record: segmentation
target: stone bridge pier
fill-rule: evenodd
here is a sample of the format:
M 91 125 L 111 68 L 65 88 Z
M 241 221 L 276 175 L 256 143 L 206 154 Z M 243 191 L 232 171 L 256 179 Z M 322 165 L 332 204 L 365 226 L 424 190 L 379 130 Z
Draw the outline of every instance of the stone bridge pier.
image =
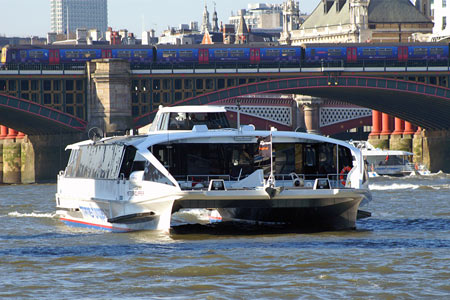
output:
M 60 170 L 64 170 L 70 153 L 65 151 L 65 147 L 69 144 L 80 141 L 85 138 L 85 134 L 68 134 L 46 135 L 35 135 L 19 136 L 16 130 L 9 129 L 10 135 L 0 139 L 0 183 L 13 184 L 24 184 L 40 182 L 55 182 L 57 174 Z

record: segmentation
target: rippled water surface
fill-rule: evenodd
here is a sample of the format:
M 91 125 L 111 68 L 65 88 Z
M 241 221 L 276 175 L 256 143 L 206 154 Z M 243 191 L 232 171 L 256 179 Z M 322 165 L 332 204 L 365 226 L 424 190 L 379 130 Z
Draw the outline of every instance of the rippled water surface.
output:
M 192 225 L 181 226 L 169 233 L 145 232 L 118 234 L 67 227 L 54 218 L 56 185 L 0 186 L 0 298 L 55 299 L 143 299 L 232 299 L 367 298 L 386 299 L 411 298 L 450 299 L 450 175 L 438 174 L 429 177 L 380 178 L 370 181 L 374 200 L 364 209 L 372 212 L 372 218 L 358 220 L 356 231 L 310 233 L 288 232 L 274 228 L 252 228 L 241 224 L 208 226 Z M 199 211 L 193 211 L 189 218 L 195 218 Z

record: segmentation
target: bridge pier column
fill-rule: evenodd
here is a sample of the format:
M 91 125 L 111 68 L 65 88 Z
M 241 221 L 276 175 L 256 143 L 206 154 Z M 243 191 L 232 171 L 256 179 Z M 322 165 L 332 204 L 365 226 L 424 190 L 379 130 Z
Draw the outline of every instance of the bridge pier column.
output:
M 132 125 L 131 98 L 131 75 L 129 62 L 119 59 L 99 59 L 88 63 L 88 74 L 89 90 L 88 99 L 90 107 L 90 114 L 88 117 L 89 127 L 98 127 L 104 131 L 106 135 L 124 134 L 126 130 L 131 129 Z
M 405 126 L 403 134 L 406 135 L 413 135 L 415 133 L 414 126 L 412 123 L 405 121 Z
M 305 126 L 308 133 L 320 134 L 320 106 L 323 101 L 321 98 L 312 97 L 310 96 L 300 95 L 296 97 L 296 101 L 303 107 Z
M 374 110 L 372 110 L 372 130 L 369 136 L 379 136 L 381 132 L 381 126 L 382 118 L 381 120 L 382 115 L 381 112 Z
M 65 134 L 43 135 L 31 135 L 26 138 L 26 145 L 22 145 L 22 154 L 24 157 L 22 160 L 22 183 L 39 182 L 55 182 L 59 171 L 64 169 L 67 163 L 71 151 L 65 151 L 65 147 L 69 144 L 77 142 L 86 138 L 86 134 L 78 133 L 76 134 Z
M 447 156 L 450 152 L 450 130 L 423 130 L 420 135 L 415 133 L 413 143 L 414 161 L 422 163 L 432 172 L 442 171 L 447 173 L 450 172 L 450 161 Z
M 11 137 L 15 135 L 8 135 L 8 137 L 4 140 L 3 145 L 3 154 L 2 152 L 3 158 L 3 183 L 12 184 L 16 184 L 21 183 L 21 143 L 14 138 Z M 10 128 L 9 132 L 14 133 Z
M 402 135 L 404 132 L 405 123 L 402 119 L 395 117 L 395 123 L 394 132 L 393 130 L 392 135 Z
M 0 183 L 3 183 L 3 149 L 4 139 L 5 139 L 7 135 L 8 129 L 6 126 L 0 125 Z

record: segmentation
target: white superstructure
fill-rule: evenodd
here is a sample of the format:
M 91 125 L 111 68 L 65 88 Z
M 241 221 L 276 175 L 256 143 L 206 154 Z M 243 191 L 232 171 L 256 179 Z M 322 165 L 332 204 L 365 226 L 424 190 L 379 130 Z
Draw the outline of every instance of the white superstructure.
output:
M 343 229 L 354 228 L 358 209 L 361 203 L 371 200 L 361 151 L 344 142 L 307 133 L 256 130 L 252 125 L 241 126 L 237 129 L 229 127 L 224 107 L 186 106 L 159 109 L 148 135 L 105 138 L 99 141 L 87 141 L 68 146 L 72 152 L 66 169 L 59 174 L 56 198 L 57 212 L 64 222 L 77 225 L 98 227 L 115 231 L 150 229 L 155 230 L 167 230 L 170 226 L 171 213 L 180 209 L 201 208 L 218 209 L 224 220 L 237 219 L 262 222 L 283 222 L 294 226 L 333 229 Z

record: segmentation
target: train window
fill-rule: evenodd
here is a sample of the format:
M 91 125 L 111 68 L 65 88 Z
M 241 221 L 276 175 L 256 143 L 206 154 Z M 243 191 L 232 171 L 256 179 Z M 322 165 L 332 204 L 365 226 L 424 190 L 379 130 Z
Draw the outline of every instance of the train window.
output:
M 77 51 L 66 51 L 65 54 L 66 54 L 66 58 L 78 58 L 79 56 L 79 52 Z
M 269 49 L 267 50 L 266 51 L 266 56 L 274 57 L 278 57 L 280 52 L 279 49 Z
M 176 57 L 176 51 L 163 51 L 163 57 L 165 58 Z
M 21 50 L 23 51 L 20 51 L 20 55 L 21 59 L 26 59 L 27 55 L 27 52 L 25 50 Z
M 189 50 L 183 50 L 185 51 L 180 51 L 180 57 L 193 57 L 193 51 Z
M 121 51 L 117 51 L 117 57 L 122 58 L 127 58 L 131 57 L 131 51 L 127 50 L 123 50 Z
M 44 55 L 43 51 L 31 51 L 29 52 L 30 58 L 43 58 Z
M 92 50 L 93 51 L 91 51 L 87 50 L 89 51 L 84 51 L 82 52 L 82 56 L 86 58 L 96 58 L 96 52 Z
M 376 54 L 376 50 L 377 52 L 376 48 L 364 48 L 362 51 L 363 56 L 375 56 Z
M 239 57 L 244 56 L 244 50 L 231 50 L 231 57 Z
M 137 50 L 135 51 L 134 52 L 134 57 L 145 58 L 147 58 L 147 51 L 143 50 Z
M 378 50 L 378 54 L 380 55 L 387 56 L 391 56 L 393 55 L 393 51 L 392 48 L 379 48 Z
M 215 56 L 218 57 L 228 57 L 228 51 L 226 50 L 216 50 L 215 52 Z
M 335 48 L 330 48 L 332 49 L 328 49 L 328 56 L 341 56 L 341 49 Z
M 443 55 L 444 53 L 444 49 L 442 48 L 430 48 L 430 54 L 435 55 Z
M 295 56 L 295 50 L 293 49 L 283 49 L 282 52 L 282 56 Z
M 415 55 L 427 55 L 428 51 L 427 52 L 427 48 L 414 48 L 413 53 Z

